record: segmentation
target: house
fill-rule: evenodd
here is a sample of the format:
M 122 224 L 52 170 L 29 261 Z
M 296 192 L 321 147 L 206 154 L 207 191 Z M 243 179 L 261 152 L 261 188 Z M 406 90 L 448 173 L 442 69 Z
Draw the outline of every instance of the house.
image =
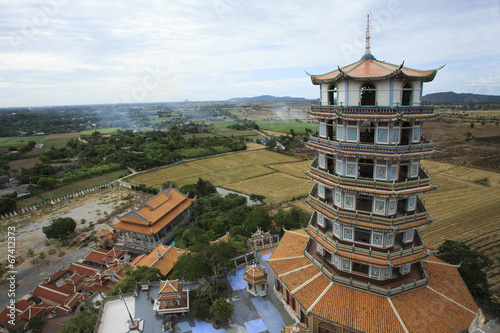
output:
M 154 300 L 153 311 L 158 315 L 167 315 L 177 313 L 182 313 L 189 312 L 189 290 L 183 290 L 183 284 L 178 280 L 167 280 L 165 281 L 160 281 L 160 285 L 158 294 L 158 298 Z
M 117 217 L 118 221 L 111 226 L 121 234 L 117 240 L 117 245 L 132 252 L 142 254 L 150 253 L 159 245 L 166 244 L 175 237 L 177 228 L 186 225 L 189 221 L 189 213 L 188 208 L 195 199 L 191 199 L 186 195 L 171 187 L 163 190 L 149 200 L 144 200 L 139 207 Z

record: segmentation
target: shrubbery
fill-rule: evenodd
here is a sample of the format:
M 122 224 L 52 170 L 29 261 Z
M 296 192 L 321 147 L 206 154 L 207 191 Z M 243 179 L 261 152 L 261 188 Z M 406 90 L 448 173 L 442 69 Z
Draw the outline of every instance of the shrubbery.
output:
M 76 221 L 71 218 L 68 217 L 64 218 L 57 218 L 52 221 L 51 225 L 43 227 L 42 228 L 43 233 L 45 234 L 47 238 L 52 239 L 50 238 L 60 239 L 64 238 L 68 236 L 73 233 L 76 227 Z

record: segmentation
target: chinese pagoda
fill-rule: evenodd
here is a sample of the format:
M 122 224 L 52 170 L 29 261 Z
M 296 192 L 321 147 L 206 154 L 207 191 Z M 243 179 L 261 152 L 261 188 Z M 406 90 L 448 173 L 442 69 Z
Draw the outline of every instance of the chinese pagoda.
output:
M 313 84 L 321 86 L 321 101 L 311 106 L 310 115 L 318 120 L 319 131 L 311 136 L 308 146 L 317 151 L 317 158 L 313 161 L 307 174 L 315 183 L 307 202 L 314 212 L 306 230 L 288 231 L 269 260 L 269 264 L 274 273 L 276 293 L 296 316 L 296 320 L 312 332 L 460 332 L 468 328 L 475 316 L 478 308 L 455 267 L 431 256 L 423 243 L 418 230 L 433 221 L 419 196 L 437 189 L 430 182 L 430 178 L 419 162 L 436 154 L 432 141 L 422 136 L 422 123 L 439 117 L 433 106 L 424 106 L 422 102 L 423 83 L 432 81 L 439 69 L 421 71 L 377 60 L 370 51 L 368 20 L 365 53 L 357 62 L 322 75 L 310 75 Z

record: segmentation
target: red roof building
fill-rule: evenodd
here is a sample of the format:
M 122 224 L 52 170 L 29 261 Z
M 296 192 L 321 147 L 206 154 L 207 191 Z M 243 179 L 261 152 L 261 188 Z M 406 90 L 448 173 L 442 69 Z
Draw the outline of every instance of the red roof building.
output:
M 146 200 L 137 208 L 117 217 L 119 221 L 112 225 L 120 234 L 116 244 L 131 251 L 139 253 L 149 253 L 159 245 L 167 243 L 175 237 L 175 231 L 178 227 L 186 225 L 189 221 L 189 213 L 188 208 L 194 200 L 185 195 L 170 186 L 168 189 L 160 191 L 157 195 L 146 201 Z
M 189 252 L 188 250 L 178 248 L 172 245 L 170 246 L 160 245 L 147 255 L 143 255 L 136 258 L 132 264 L 137 267 L 140 266 L 146 266 L 151 268 L 155 268 L 159 269 L 162 275 L 167 276 L 170 274 L 177 259 L 183 254 Z
M 317 158 L 313 161 L 307 174 L 315 183 L 307 201 L 313 212 L 308 228 L 297 231 L 287 231 L 269 260 L 269 265 L 273 271 L 278 295 L 292 310 L 299 322 L 312 332 L 461 332 L 467 329 L 476 315 L 478 308 L 455 267 L 431 256 L 420 236 L 419 229 L 433 222 L 419 195 L 435 190 L 428 175 L 420 165 L 420 160 L 435 155 L 433 143 L 421 135 L 423 122 L 437 118 L 433 106 L 422 106 L 423 82 L 431 81 L 439 69 L 419 71 L 379 61 L 370 53 L 369 29 L 367 25 L 366 52 L 360 61 L 323 75 L 311 75 L 312 83 L 321 86 L 321 102 L 311 106 L 310 115 L 318 119 L 318 132 L 310 137 L 309 147 L 317 151 Z
M 183 290 L 182 283 L 177 280 L 168 280 L 164 281 L 160 281 L 160 286 L 159 290 L 158 297 L 155 301 L 153 307 L 153 311 L 157 314 L 163 315 L 167 315 L 175 313 L 181 313 L 189 311 L 189 291 Z

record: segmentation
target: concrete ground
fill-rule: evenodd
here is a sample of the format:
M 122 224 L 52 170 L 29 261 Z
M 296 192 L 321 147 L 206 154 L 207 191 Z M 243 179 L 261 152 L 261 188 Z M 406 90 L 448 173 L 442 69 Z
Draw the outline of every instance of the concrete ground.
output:
M 243 274 L 244 268 L 237 270 L 235 276 L 228 276 L 228 281 L 233 291 L 230 300 L 234 306 L 235 310 L 231 320 L 232 324 L 228 327 L 216 330 L 208 323 L 202 322 L 186 317 L 179 321 L 176 327 L 175 333 L 220 333 L 224 332 L 237 333 L 279 333 L 284 325 L 289 325 L 295 323 L 286 310 L 281 302 L 277 298 L 274 293 L 274 280 L 266 260 L 270 255 L 269 251 L 265 251 L 266 254 L 257 253 L 257 260 L 259 265 L 264 266 L 268 275 L 268 295 L 262 298 L 253 296 L 246 291 L 246 287 L 247 283 L 243 280 Z

